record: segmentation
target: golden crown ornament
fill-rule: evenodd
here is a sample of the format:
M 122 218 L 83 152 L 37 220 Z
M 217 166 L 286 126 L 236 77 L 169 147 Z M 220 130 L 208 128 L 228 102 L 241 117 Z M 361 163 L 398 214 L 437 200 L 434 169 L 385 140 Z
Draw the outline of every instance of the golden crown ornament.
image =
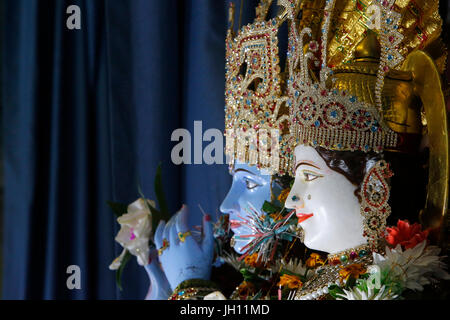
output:
M 286 20 L 283 14 L 266 21 L 266 16 L 272 1 L 261 1 L 257 8 L 257 15 L 254 22 L 242 27 L 235 36 L 233 30 L 234 5 L 230 3 L 230 11 L 229 28 L 226 40 L 226 87 L 225 126 L 226 146 L 225 150 L 229 162 L 232 166 L 236 160 L 267 169 L 272 174 L 283 174 L 288 172 L 292 158 L 292 154 L 289 142 L 289 112 L 286 106 L 287 96 L 284 91 L 285 85 L 284 76 L 281 71 L 278 53 L 278 34 L 279 28 Z M 292 3 L 294 11 L 296 2 Z
M 425 132 L 429 142 L 429 176 L 426 205 L 419 218 L 426 227 L 442 227 L 447 211 L 449 164 L 449 144 L 446 108 L 440 78 L 446 58 L 446 50 L 439 37 L 442 29 L 442 21 L 438 12 L 439 4 L 437 0 L 424 1 L 366 0 L 319 0 L 322 4 L 319 10 L 303 11 L 303 17 L 299 24 L 305 26 L 300 31 L 293 11 L 289 14 L 291 22 L 289 31 L 288 60 L 289 78 L 287 82 L 291 122 L 290 128 L 294 143 L 292 148 L 299 144 L 339 151 L 354 151 L 373 152 L 392 151 L 406 153 L 417 153 Z M 304 1 L 303 9 L 308 9 L 311 1 Z M 371 10 L 377 14 L 374 19 L 367 13 Z
M 343 151 L 349 150 L 353 151 L 358 150 L 366 152 L 372 151 L 380 152 L 385 148 L 394 148 L 397 144 L 397 133 L 390 129 L 383 120 L 383 116 L 381 112 L 381 94 L 385 74 L 393 67 L 399 64 L 404 58 L 396 51 L 392 50 L 402 39 L 402 35 L 396 31 L 399 20 L 398 12 L 391 10 L 394 0 L 386 1 L 377 1 L 380 7 L 381 17 L 380 39 L 383 46 L 380 61 L 375 88 L 376 104 L 359 101 L 358 97 L 332 87 L 328 78 L 333 72 L 331 68 L 326 65 L 328 33 L 335 0 L 328 0 L 325 5 L 322 32 L 320 43 L 314 40 L 310 41 L 305 53 L 304 41 L 306 37 L 312 38 L 311 29 L 307 27 L 298 32 L 295 20 L 290 26 L 288 57 L 290 77 L 288 83 L 289 101 L 291 120 L 291 131 L 297 143 L 315 147 L 319 146 L 329 149 Z M 316 66 L 320 65 L 319 80 L 314 76 L 309 67 L 311 62 Z
M 326 0 L 323 13 L 324 17 L 321 32 L 320 43 L 312 38 L 312 31 L 308 26 L 298 31 L 293 12 L 288 16 L 292 19 L 289 32 L 288 61 L 289 75 L 288 88 L 291 123 L 290 127 L 292 135 L 295 139 L 295 145 L 299 144 L 339 151 L 347 151 L 380 152 L 387 148 L 395 148 L 398 140 L 397 135 L 384 121 L 381 104 L 381 91 L 383 87 L 385 73 L 402 61 L 403 57 L 399 54 L 390 54 L 391 49 L 401 41 L 402 35 L 396 31 L 400 19 L 398 14 L 392 9 L 394 0 L 374 2 L 379 6 L 381 21 L 379 26 L 382 49 L 375 87 L 375 104 L 359 101 L 356 96 L 332 87 L 334 82 L 328 80 L 333 71 L 327 64 L 328 33 L 336 0 Z M 390 213 L 390 207 L 387 202 L 389 195 L 388 179 L 392 174 L 386 162 L 381 159 L 368 173 L 363 181 L 361 212 L 364 218 L 364 233 L 372 250 L 377 251 L 378 239 L 383 237 L 387 217 Z M 313 67 L 319 67 L 318 77 L 314 74 Z M 307 37 L 312 40 L 305 46 L 303 40 Z

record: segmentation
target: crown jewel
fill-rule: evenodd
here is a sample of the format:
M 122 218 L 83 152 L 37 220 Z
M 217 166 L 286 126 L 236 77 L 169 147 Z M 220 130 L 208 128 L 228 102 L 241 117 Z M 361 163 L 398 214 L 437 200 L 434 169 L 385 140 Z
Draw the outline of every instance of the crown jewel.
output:
M 320 43 L 312 39 L 305 49 L 304 44 L 304 38 L 313 36 L 310 28 L 305 28 L 299 32 L 294 19 L 291 24 L 289 34 L 288 58 L 289 70 L 288 90 L 291 121 L 290 130 L 296 140 L 296 144 L 303 144 L 315 147 L 320 146 L 331 150 L 352 151 L 358 150 L 366 152 L 372 151 L 379 152 L 387 148 L 396 147 L 398 139 L 397 133 L 388 127 L 383 119 L 381 101 L 381 95 L 385 74 L 400 63 L 403 58 L 394 48 L 401 41 L 402 36 L 397 30 L 400 17 L 394 10 L 393 4 L 395 0 L 377 0 L 373 2 L 379 13 L 378 35 L 381 46 L 380 60 L 375 87 L 375 104 L 371 104 L 361 101 L 355 96 L 332 87 L 334 82 L 327 78 L 334 72 L 327 64 L 327 46 L 331 17 L 334 8 L 335 0 L 326 0 Z M 320 69 L 318 80 L 311 67 L 311 63 Z
M 243 26 L 234 38 L 232 30 L 232 22 L 228 32 L 226 42 L 226 89 L 225 94 L 226 100 L 225 117 L 226 155 L 230 157 L 229 161 L 233 164 L 237 160 L 269 169 L 273 173 L 283 173 L 288 171 L 292 155 L 288 141 L 290 137 L 288 129 L 289 123 L 289 112 L 285 104 L 288 98 L 283 92 L 284 83 L 279 64 L 277 31 L 285 19 L 280 16 L 265 20 L 271 1 L 262 1 L 257 8 L 257 17 L 254 23 Z M 229 14 L 234 15 L 232 6 Z

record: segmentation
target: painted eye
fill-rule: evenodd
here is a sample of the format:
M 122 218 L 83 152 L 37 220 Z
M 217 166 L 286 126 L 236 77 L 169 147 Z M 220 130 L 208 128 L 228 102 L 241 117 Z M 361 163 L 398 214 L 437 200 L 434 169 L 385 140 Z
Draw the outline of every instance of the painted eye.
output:
M 305 179 L 305 181 L 312 181 L 322 176 L 320 175 L 314 174 L 310 172 L 303 172 Z
M 247 189 L 251 190 L 252 189 L 256 188 L 256 187 L 260 186 L 260 185 L 250 180 L 246 180 L 245 183 L 246 181 L 246 185 Z

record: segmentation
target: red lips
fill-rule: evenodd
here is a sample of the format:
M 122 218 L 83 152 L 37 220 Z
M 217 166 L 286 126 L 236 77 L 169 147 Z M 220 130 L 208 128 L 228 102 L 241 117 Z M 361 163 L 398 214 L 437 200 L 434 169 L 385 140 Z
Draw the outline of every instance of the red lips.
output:
M 296 215 L 298 218 L 298 222 L 299 224 L 303 222 L 313 216 L 313 213 L 308 214 L 304 213 L 296 213 Z

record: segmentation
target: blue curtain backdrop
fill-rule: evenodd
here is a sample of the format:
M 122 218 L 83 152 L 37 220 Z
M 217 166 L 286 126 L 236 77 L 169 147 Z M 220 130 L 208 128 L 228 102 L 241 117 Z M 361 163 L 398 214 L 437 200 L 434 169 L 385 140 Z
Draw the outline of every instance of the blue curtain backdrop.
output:
M 224 79 L 224 40 L 226 35 L 228 2 L 220 0 L 163 1 L 157 0 L 2 0 L 3 9 L 2 26 L 2 130 L 5 184 L 3 257 L 4 265 L 2 298 L 10 299 L 142 299 L 147 292 L 149 284 L 145 271 L 133 260 L 124 271 L 124 291 L 117 290 L 114 272 L 108 270 L 108 265 L 122 250 L 113 240 L 119 227 L 106 204 L 107 200 L 129 203 L 137 198 L 139 184 L 147 197 L 154 199 L 153 180 L 157 164 L 162 160 L 164 184 L 171 212 L 175 212 L 184 202 L 189 205 L 194 216 L 192 223 L 200 222 L 199 204 L 214 216 L 230 185 L 230 180 L 226 165 L 173 165 L 170 158 L 171 149 L 176 143 L 170 141 L 172 130 L 185 127 L 193 133 L 193 120 L 203 120 L 203 130 L 216 127 L 223 131 Z M 79 5 L 82 15 L 82 30 L 67 30 L 66 25 L 66 8 L 71 4 Z M 82 273 L 82 290 L 67 290 L 68 265 L 79 265 Z M 242 20 L 246 23 L 254 14 L 255 1 L 246 0 Z

